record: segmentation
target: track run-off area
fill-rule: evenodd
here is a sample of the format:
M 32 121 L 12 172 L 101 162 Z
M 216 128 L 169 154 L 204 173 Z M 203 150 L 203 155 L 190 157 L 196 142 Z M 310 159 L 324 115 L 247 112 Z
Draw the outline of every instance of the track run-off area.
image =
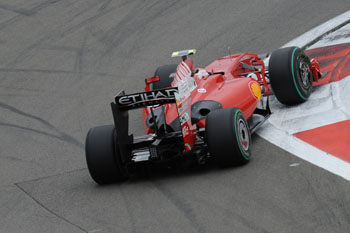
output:
M 305 103 L 297 106 L 289 107 L 283 106 L 274 97 L 271 106 L 274 113 L 268 121 L 258 133 L 263 138 L 296 155 L 303 159 L 330 171 L 350 181 L 350 70 L 350 10 L 340 15 L 307 32 L 283 46 L 286 47 L 294 45 L 304 48 L 309 56 L 319 59 L 320 65 L 325 67 L 332 62 L 338 62 L 334 69 L 324 69 L 324 76 L 332 76 L 329 83 L 314 88 L 313 92 L 309 100 Z
M 350 226 L 350 193 L 348 157 L 337 156 L 337 152 L 316 145 L 309 133 L 330 134 L 333 140 L 341 141 L 335 132 L 344 137 L 342 122 L 349 120 L 348 78 L 315 88 L 310 100 L 303 105 L 287 108 L 272 100 L 273 115 L 253 138 L 252 161 L 245 166 L 223 169 L 213 166 L 191 167 L 182 171 L 171 169 L 152 171 L 146 176 L 134 177 L 123 183 L 105 186 L 97 186 L 90 177 L 85 162 L 84 141 L 89 128 L 99 125 L 112 124 L 113 120 L 109 104 L 116 93 L 123 89 L 130 93 L 143 90 L 144 78 L 152 76 L 157 66 L 179 62 L 169 57 L 172 51 L 196 47 L 197 53 L 193 58 L 196 66 L 204 67 L 212 61 L 229 53 L 245 52 L 266 53 L 284 46 L 295 45 L 311 50 L 318 47 L 350 42 L 348 21 L 350 5 L 349 0 L 327 0 L 293 1 L 284 0 L 216 1 L 68 0 L 0 0 L 0 232 L 173 232 L 347 232 Z M 138 135 L 143 133 L 140 111 L 130 115 L 130 131 Z M 322 127 L 334 124 L 336 128 L 324 132 Z M 303 124 L 298 124 L 298 116 L 302 116 Z M 283 119 L 296 123 L 288 125 Z

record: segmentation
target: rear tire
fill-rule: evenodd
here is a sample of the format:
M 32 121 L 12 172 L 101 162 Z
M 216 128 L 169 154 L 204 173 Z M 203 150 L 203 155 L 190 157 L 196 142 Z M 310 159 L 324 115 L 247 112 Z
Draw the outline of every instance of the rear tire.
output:
M 210 154 L 220 166 L 225 166 L 242 165 L 248 162 L 251 158 L 251 135 L 248 124 L 242 112 L 237 108 L 228 108 L 226 109 L 222 109 L 210 112 L 206 120 L 206 138 Z
M 115 127 L 112 125 L 106 125 L 102 126 L 91 128 L 88 133 L 86 139 L 85 149 L 86 153 L 86 159 L 89 172 L 94 181 L 99 184 L 107 184 L 124 180 L 128 177 L 128 175 L 126 167 L 122 167 L 121 160 L 119 149 L 117 142 Z
M 309 58 L 305 55 L 301 49 L 297 47 L 289 47 L 287 48 L 283 48 L 275 51 L 272 54 L 269 61 L 269 77 L 273 91 L 277 99 L 282 103 L 288 105 L 293 105 L 305 102 L 309 97 L 312 91 L 312 87 L 313 77 L 311 71 Z
M 160 80 L 156 82 L 152 83 L 151 82 L 150 88 L 151 90 L 155 90 L 160 89 L 171 87 L 171 84 L 174 78 L 169 76 L 173 73 L 176 73 L 176 70 L 178 65 L 176 64 L 171 64 L 169 65 L 164 65 L 157 68 L 155 72 L 154 76 L 159 76 L 160 78 Z

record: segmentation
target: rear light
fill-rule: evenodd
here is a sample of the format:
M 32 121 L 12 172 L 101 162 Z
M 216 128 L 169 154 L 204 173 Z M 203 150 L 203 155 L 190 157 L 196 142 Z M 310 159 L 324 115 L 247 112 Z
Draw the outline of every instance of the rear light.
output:
M 151 85 L 149 85 L 160 80 L 160 76 L 153 76 L 155 77 L 150 77 L 145 79 L 145 85 L 146 83 L 145 87 L 145 91 L 150 91 L 151 89 Z
M 152 77 L 145 79 L 145 83 L 148 84 L 159 81 L 160 79 L 160 77 L 159 76 L 155 76 L 153 77 Z

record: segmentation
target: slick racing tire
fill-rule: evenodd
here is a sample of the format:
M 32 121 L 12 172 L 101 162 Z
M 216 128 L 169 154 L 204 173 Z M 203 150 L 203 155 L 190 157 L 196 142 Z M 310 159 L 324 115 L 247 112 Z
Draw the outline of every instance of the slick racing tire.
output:
M 101 184 L 107 184 L 124 180 L 128 177 L 127 169 L 121 165 L 121 159 L 119 149 L 117 144 L 115 127 L 112 125 L 107 125 L 91 128 L 87 134 L 85 148 L 87 165 L 91 176 L 96 183 Z
M 269 77 L 273 91 L 277 99 L 282 103 L 286 105 L 293 105 L 305 102 L 309 97 L 312 91 L 313 77 L 311 71 L 309 58 L 305 55 L 301 49 L 297 47 L 290 47 L 284 48 L 274 51 L 272 54 L 269 61 Z
M 206 120 L 206 138 L 210 153 L 213 158 L 219 165 L 224 167 L 229 166 L 246 164 L 251 159 L 251 135 L 248 124 L 241 110 L 237 108 L 226 108 L 210 112 Z
M 160 78 L 160 80 L 151 84 L 150 87 L 151 90 L 154 90 L 166 88 L 170 87 L 173 80 L 173 77 L 169 77 L 172 75 L 170 74 L 176 73 L 176 70 L 178 65 L 176 64 L 169 64 L 171 65 L 166 65 L 158 67 L 155 72 L 154 76 L 159 76 Z

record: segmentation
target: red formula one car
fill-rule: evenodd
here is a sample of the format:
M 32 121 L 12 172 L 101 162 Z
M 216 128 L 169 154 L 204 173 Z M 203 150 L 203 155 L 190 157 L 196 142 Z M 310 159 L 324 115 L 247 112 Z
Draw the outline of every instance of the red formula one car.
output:
M 191 156 L 201 163 L 205 163 L 210 158 L 222 166 L 245 164 L 251 159 L 251 135 L 271 114 L 268 103 L 268 98 L 261 102 L 262 97 L 274 94 L 280 102 L 289 105 L 299 104 L 307 100 L 311 93 L 313 82 L 322 77 L 316 59 L 311 60 L 297 47 L 281 48 L 271 54 L 268 68 L 265 68 L 264 60 L 268 55 L 260 55 L 252 53 L 246 53 L 231 55 L 217 59 L 205 68 L 194 68 L 193 61 L 188 56 L 195 53 L 195 50 L 186 50 L 173 53 L 172 57 L 182 57 L 182 62 L 177 65 L 167 65 L 159 67 L 156 71 L 154 77 L 146 79 L 145 92 L 126 94 L 122 90 L 115 98 L 115 102 L 111 103 L 114 120 L 114 125 L 101 126 L 90 129 L 86 139 L 86 158 L 89 171 L 93 179 L 100 184 L 109 183 L 126 179 L 129 175 L 130 169 L 134 164 L 147 161 L 154 163 L 168 162 L 186 156 Z M 146 134 L 136 138 L 128 132 L 128 116 L 129 110 L 143 107 L 143 118 Z

